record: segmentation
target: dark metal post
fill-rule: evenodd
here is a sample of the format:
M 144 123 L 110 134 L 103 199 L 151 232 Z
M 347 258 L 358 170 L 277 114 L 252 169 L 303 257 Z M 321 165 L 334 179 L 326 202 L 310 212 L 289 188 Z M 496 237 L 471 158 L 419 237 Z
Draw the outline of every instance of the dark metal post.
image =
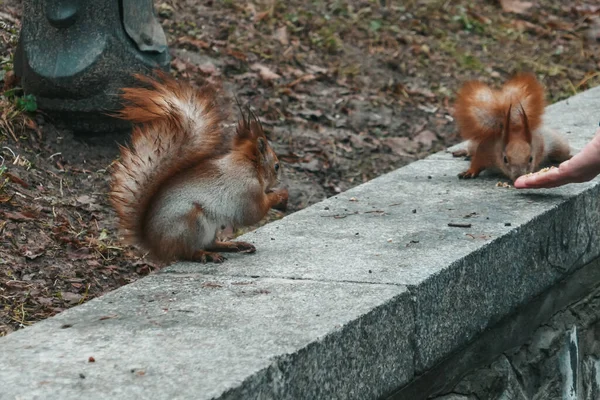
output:
M 15 72 L 25 92 L 36 96 L 38 107 L 76 131 L 103 132 L 126 128 L 126 124 L 105 115 L 119 108 L 118 92 L 121 87 L 132 84 L 131 74 L 157 68 L 168 69 L 170 60 L 165 34 L 154 13 L 152 0 L 23 0 L 23 15 L 21 35 L 15 57 Z

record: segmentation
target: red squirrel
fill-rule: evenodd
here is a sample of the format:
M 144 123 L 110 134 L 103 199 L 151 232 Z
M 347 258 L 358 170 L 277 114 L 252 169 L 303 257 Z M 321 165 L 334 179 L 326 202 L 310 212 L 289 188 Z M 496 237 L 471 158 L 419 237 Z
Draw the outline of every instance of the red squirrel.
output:
M 544 124 L 543 117 L 545 108 L 544 89 L 534 75 L 527 73 L 520 73 L 508 80 L 500 90 L 495 90 L 479 81 L 470 81 L 465 83 L 458 93 L 455 105 L 455 117 L 462 138 L 468 141 L 468 150 L 455 152 L 455 156 L 471 156 L 470 168 L 458 175 L 460 179 L 476 178 L 484 169 L 496 168 L 513 181 L 520 176 L 533 172 L 545 161 L 560 162 L 570 159 L 570 148 L 567 140 Z
M 121 146 L 121 158 L 114 166 L 110 200 L 118 215 L 120 227 L 127 242 L 138 246 L 160 261 L 184 260 L 206 262 L 222 262 L 225 258 L 218 252 L 235 252 L 252 253 L 256 250 L 252 244 L 238 241 L 225 242 L 216 240 L 217 230 L 230 225 L 249 225 L 259 222 L 271 208 L 285 210 L 288 198 L 287 189 L 273 190 L 279 179 L 280 165 L 277 157 L 268 142 L 261 124 L 251 111 L 239 121 L 234 135 L 228 135 L 223 129 L 224 113 L 218 103 L 215 90 L 209 86 L 197 89 L 176 80 L 164 73 L 156 72 L 157 78 L 135 75 L 146 87 L 124 88 L 121 96 L 125 105 L 115 116 L 136 124 L 133 128 L 130 147 Z

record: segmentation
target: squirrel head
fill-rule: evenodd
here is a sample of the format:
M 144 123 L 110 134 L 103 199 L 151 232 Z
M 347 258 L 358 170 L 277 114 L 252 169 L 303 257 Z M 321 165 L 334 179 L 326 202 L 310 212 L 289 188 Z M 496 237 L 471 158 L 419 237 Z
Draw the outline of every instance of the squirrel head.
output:
M 505 175 L 514 181 L 520 176 L 533 172 L 539 163 L 539 156 L 534 150 L 532 146 L 532 133 L 530 129 L 528 119 L 524 109 L 520 103 L 519 108 L 514 110 L 511 103 L 508 110 L 503 127 L 503 137 L 501 159 L 497 164 Z M 512 119 L 514 111 L 518 113 L 519 118 L 516 124 Z
M 262 182 L 265 192 L 273 188 L 278 184 L 281 171 L 279 160 L 269 143 L 265 134 L 261 123 L 252 111 L 248 110 L 247 116 L 242 115 L 242 119 L 238 123 L 234 143 L 234 149 L 243 153 L 255 166 L 259 180 Z

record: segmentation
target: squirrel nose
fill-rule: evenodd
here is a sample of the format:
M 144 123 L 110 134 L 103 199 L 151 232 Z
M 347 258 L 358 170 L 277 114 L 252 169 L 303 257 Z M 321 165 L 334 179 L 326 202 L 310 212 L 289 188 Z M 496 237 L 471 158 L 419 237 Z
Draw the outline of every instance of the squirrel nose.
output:
M 512 178 L 514 182 L 516 180 L 521 176 L 526 175 L 528 173 L 525 169 L 524 171 L 519 171 L 512 175 L 514 176 Z

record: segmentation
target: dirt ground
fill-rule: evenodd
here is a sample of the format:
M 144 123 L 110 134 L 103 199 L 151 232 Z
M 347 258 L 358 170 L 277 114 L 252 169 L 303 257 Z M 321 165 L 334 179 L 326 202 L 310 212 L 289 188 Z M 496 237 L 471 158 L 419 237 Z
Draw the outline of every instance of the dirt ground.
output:
M 528 4 L 513 0 L 399 1 L 253 1 L 173 0 L 156 2 L 156 8 L 166 32 L 173 57 L 172 74 L 190 81 L 208 80 L 220 84 L 253 107 L 267 129 L 285 171 L 284 185 L 290 189 L 290 213 L 458 142 L 452 107 L 455 91 L 466 79 L 480 79 L 497 86 L 515 71 L 534 71 L 547 88 L 548 102 L 556 102 L 600 83 L 600 7 L 593 1 L 533 0 Z M 20 0 L 0 0 L 0 86 L 4 86 L 0 100 L 0 337 L 130 282 L 161 268 L 133 249 L 119 244 L 114 215 L 107 202 L 110 165 L 117 155 L 114 137 L 90 142 L 54 126 L 35 106 L 35 100 L 22 94 L 11 79 L 12 58 L 20 26 L 21 8 Z M 283 216 L 273 211 L 269 219 Z

